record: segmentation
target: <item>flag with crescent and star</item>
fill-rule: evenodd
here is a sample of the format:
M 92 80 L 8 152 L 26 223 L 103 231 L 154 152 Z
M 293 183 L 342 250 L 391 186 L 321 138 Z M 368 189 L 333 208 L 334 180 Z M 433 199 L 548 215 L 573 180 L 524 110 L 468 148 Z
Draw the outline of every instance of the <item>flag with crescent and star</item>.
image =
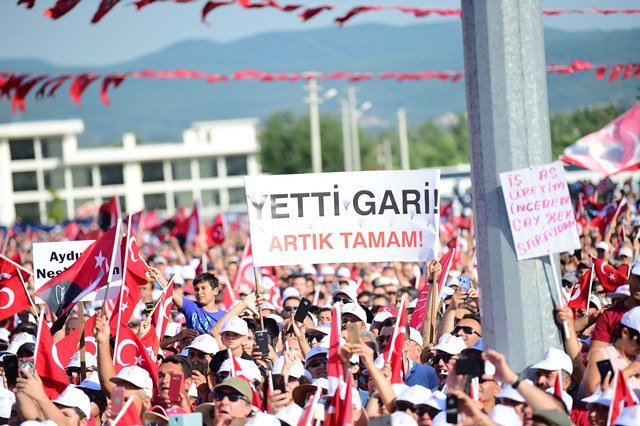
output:
M 17 268 L 12 264 L 0 257 L 0 321 L 29 308 L 31 305 Z M 20 257 L 11 259 L 19 264 Z
M 106 232 L 90 245 L 71 266 L 47 282 L 35 293 L 45 301 L 58 318 L 62 318 L 68 314 L 78 301 L 93 291 L 107 284 L 114 251 L 118 246 L 121 236 L 119 231 L 120 227 L 120 221 L 117 226 Z M 52 329 L 57 330 L 58 328 L 55 324 Z M 121 273 L 114 268 L 114 273 Z

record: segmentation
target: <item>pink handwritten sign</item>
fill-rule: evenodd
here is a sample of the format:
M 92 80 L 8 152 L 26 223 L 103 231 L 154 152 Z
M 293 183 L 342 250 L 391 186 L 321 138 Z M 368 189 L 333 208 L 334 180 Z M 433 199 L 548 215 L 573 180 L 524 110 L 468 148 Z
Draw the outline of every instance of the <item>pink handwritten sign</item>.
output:
M 550 164 L 524 169 L 501 173 L 500 177 L 514 243 L 518 260 L 528 259 L 555 253 L 579 249 L 580 245 L 573 208 L 561 162 L 555 162 Z

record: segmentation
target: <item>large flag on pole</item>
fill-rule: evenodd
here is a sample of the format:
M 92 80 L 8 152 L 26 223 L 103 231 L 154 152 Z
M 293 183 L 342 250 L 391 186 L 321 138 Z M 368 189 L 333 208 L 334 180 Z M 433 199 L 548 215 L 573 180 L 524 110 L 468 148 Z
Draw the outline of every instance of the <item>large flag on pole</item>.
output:
M 403 367 L 404 355 L 403 350 L 405 341 L 407 318 L 406 307 L 407 303 L 405 298 L 402 298 L 399 309 L 399 314 L 391 340 L 388 345 L 384 357 L 385 361 L 390 363 L 391 371 L 391 384 L 398 384 L 404 382 L 403 373 Z
M 97 222 L 100 228 L 104 231 L 114 227 L 118 218 L 120 217 L 120 213 L 119 202 L 117 197 L 113 196 L 108 202 L 102 204 L 99 209 L 98 214 Z
M 594 265 L 594 270 L 597 277 L 606 292 L 615 292 L 617 288 L 628 283 L 628 279 L 620 273 L 612 266 L 598 258 L 592 258 Z
M 222 244 L 226 239 L 226 224 L 223 213 L 219 213 L 215 218 L 212 225 L 208 226 L 205 232 L 207 241 L 207 245 L 210 247 Z
M 337 391 L 339 390 L 341 383 L 344 383 L 344 369 L 340 355 L 340 351 L 341 323 L 341 313 L 339 305 L 333 305 L 331 331 L 329 336 L 330 342 L 328 354 L 327 370 L 328 388 L 328 396 L 334 396 Z
M 425 282 L 420 291 L 417 304 L 410 321 L 410 327 L 414 328 L 420 331 L 422 330 L 427 308 L 428 295 L 431 287 Z M 442 266 L 442 270 L 437 282 L 438 295 L 448 277 L 452 264 L 453 259 L 456 257 L 456 249 L 454 248 L 441 257 L 439 261 Z
M 598 172 L 608 176 L 627 171 L 640 170 L 640 103 L 627 111 L 598 131 L 585 136 L 566 148 L 560 158 L 563 162 Z
M 48 325 L 43 315 L 41 315 L 39 325 L 34 357 L 34 367 L 41 379 L 45 392 L 50 399 L 55 399 L 68 385 L 68 378 L 64 368 L 58 356 L 55 344 Z
M 52 311 L 59 318 L 68 313 L 78 301 L 93 291 L 107 284 L 113 274 L 116 251 L 121 238 L 120 229 L 121 221 L 118 220 L 117 225 L 106 232 L 90 245 L 70 267 L 43 285 L 36 293 L 40 297 L 47 303 Z
M 14 265 L 0 257 L 0 320 L 10 317 L 30 307 L 31 303 L 29 297 L 18 270 Z

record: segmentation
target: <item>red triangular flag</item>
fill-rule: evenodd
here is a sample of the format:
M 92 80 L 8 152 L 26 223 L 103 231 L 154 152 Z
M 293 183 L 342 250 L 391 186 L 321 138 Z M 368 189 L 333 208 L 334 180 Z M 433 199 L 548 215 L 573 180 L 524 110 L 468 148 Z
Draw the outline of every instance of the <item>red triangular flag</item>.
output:
M 611 425 L 615 424 L 615 421 L 622 410 L 626 407 L 634 405 L 636 402 L 633 394 L 629 389 L 626 383 L 626 380 L 621 370 L 617 370 L 613 385 L 613 394 L 609 409 L 607 425 Z
M 215 218 L 212 225 L 206 228 L 207 245 L 211 247 L 222 244 L 226 238 L 226 225 L 223 214 L 219 213 Z
M 174 276 L 173 275 L 167 287 L 163 292 L 157 302 L 151 317 L 151 323 L 155 328 L 157 339 L 161 341 L 164 337 L 164 334 L 171 315 L 172 302 L 174 287 L 173 280 Z
M 384 358 L 386 362 L 389 362 L 391 367 L 391 383 L 394 384 L 403 383 L 403 362 L 404 356 L 403 349 L 405 341 L 407 317 L 406 310 L 406 299 L 403 298 L 400 303 L 399 314 L 390 343 L 387 346 Z
M 10 317 L 29 308 L 31 304 L 18 270 L 14 265 L 0 257 L 0 320 Z M 19 254 L 17 259 L 19 262 Z
M 555 396 L 561 400 L 562 400 L 562 394 L 563 390 L 562 383 L 562 373 L 559 369 L 557 372 L 556 379 L 554 385 L 554 396 Z
M 591 282 L 591 273 L 592 269 L 587 269 L 582 275 L 579 279 L 575 286 L 574 286 L 569 300 L 567 306 L 571 308 L 574 312 L 574 317 L 577 313 L 577 310 L 584 309 L 588 309 L 589 294 Z
M 625 197 L 606 204 L 600 211 L 594 212 L 595 216 L 591 221 L 591 226 L 598 229 L 602 238 L 606 236 L 609 226 L 618 215 L 626 210 L 627 206 L 627 201 Z
M 63 365 L 56 356 L 56 351 L 52 350 L 54 346 L 54 341 L 50 329 L 43 316 L 41 315 L 35 351 L 34 367 L 42 381 L 45 392 L 50 399 L 55 399 L 69 385 L 68 378 Z

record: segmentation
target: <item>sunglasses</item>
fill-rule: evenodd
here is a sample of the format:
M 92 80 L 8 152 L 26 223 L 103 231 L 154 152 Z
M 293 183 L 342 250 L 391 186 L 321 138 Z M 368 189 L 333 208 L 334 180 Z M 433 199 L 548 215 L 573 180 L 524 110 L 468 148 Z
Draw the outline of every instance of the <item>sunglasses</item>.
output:
M 402 401 L 397 401 L 395 407 L 395 411 L 406 411 L 408 410 L 412 412 L 412 413 L 416 413 L 416 407 L 412 404 L 408 402 Z
M 314 343 L 312 342 L 316 341 L 320 342 L 324 336 L 323 334 L 316 334 L 312 335 L 307 335 L 306 337 L 309 343 Z
M 349 299 L 348 298 L 334 297 L 333 299 L 334 303 L 340 303 L 342 302 L 344 304 L 351 303 L 353 302 Z
M 387 295 L 392 296 L 398 295 L 397 294 L 397 292 L 395 291 L 390 291 L 386 292 Z
M 318 367 L 322 365 L 326 365 L 327 364 L 327 360 L 325 359 L 315 359 L 317 360 L 313 360 L 307 363 L 307 367 L 310 368 L 314 368 Z
M 283 311 L 284 310 L 286 312 L 293 312 L 297 310 L 298 308 L 298 306 L 287 306 L 289 307 L 284 307 Z
M 382 343 L 386 342 L 390 340 L 391 340 L 392 336 L 390 335 L 379 335 L 376 339 L 376 340 L 379 344 Z
M 244 395 L 233 393 L 227 393 L 215 392 L 214 395 L 214 399 L 219 402 L 224 400 L 225 396 L 231 402 L 236 402 L 239 400 L 243 400 L 247 402 L 248 402 L 248 400 Z
M 482 337 L 481 334 L 476 331 L 473 327 L 467 326 L 457 326 L 453 329 L 452 333 L 454 336 L 456 335 L 461 331 L 466 334 L 469 335 L 475 334 L 479 336 L 480 337 Z
M 424 414 L 428 414 L 428 415 L 430 419 L 434 419 L 435 417 L 440 411 L 439 409 L 426 405 L 418 405 L 417 407 L 416 405 L 415 413 L 420 417 L 424 415 Z
M 432 358 L 432 364 L 435 365 L 441 360 L 446 363 L 447 363 L 453 359 L 454 355 L 448 354 L 443 354 L 441 355 L 437 355 Z

